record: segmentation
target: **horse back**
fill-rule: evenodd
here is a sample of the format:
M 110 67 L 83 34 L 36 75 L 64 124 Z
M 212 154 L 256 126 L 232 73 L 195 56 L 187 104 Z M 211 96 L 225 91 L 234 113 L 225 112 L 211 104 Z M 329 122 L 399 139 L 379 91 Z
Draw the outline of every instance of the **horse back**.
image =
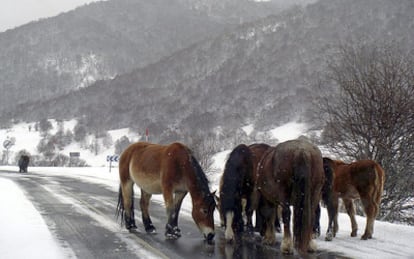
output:
M 347 196 L 350 198 L 358 198 L 358 196 L 365 195 L 366 193 L 370 193 L 375 192 L 379 199 L 382 193 L 385 177 L 383 170 L 379 164 L 372 160 L 367 159 L 365 160 L 359 160 L 349 164 L 346 164 L 340 161 L 337 162 L 334 170 L 335 174 L 335 179 L 334 190 L 339 193 L 342 193 L 342 196 Z
M 317 147 L 306 141 L 300 140 L 291 140 L 279 144 L 275 147 L 270 149 L 264 154 L 260 163 L 260 168 L 258 176 L 258 185 L 262 190 L 262 194 L 277 197 L 286 197 L 292 190 L 292 179 L 297 178 L 306 178 L 310 180 L 311 189 L 317 190 L 314 192 L 317 193 L 321 191 L 324 179 L 323 165 L 321 152 Z M 285 190 L 283 195 L 280 190 Z M 270 178 L 274 181 L 269 181 Z
M 384 172 L 380 165 L 372 160 L 360 160 L 350 164 L 349 169 L 349 173 L 353 184 L 360 193 L 366 192 L 370 190 L 382 193 L 384 182 Z
M 182 170 L 178 169 L 187 163 L 190 163 L 189 149 L 181 143 L 174 143 L 167 146 L 149 143 L 147 142 L 138 142 L 129 146 L 122 154 L 120 158 L 119 167 L 120 178 L 121 182 L 132 180 L 141 188 L 147 192 L 155 194 L 162 192 L 162 181 L 166 181 L 172 184 L 181 183 L 182 175 Z M 181 189 L 185 189 L 184 185 Z
M 253 168 L 252 174 L 252 178 L 255 182 L 257 178 L 258 168 L 260 164 L 261 158 L 262 160 L 263 155 L 271 149 L 271 146 L 263 143 L 257 143 L 248 146 L 251 152 L 251 157 Z

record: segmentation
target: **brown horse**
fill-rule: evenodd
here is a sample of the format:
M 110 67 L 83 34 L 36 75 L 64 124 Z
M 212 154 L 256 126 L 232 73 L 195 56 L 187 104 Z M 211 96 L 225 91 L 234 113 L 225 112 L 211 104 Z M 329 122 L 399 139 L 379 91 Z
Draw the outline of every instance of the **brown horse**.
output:
M 215 207 L 214 195 L 210 193 L 208 181 L 201 167 L 188 147 L 180 143 L 175 143 L 165 146 L 143 142 L 139 142 L 131 145 L 121 154 L 119 165 L 120 182 L 119 197 L 117 212 L 125 221 L 126 228 L 130 230 L 136 228 L 134 217 L 133 188 L 134 183 L 141 188 L 141 195 L 140 204 L 142 215 L 142 219 L 146 232 L 154 234 L 156 230 L 152 223 L 149 213 L 148 207 L 152 194 L 162 194 L 164 199 L 168 218 L 165 235 L 169 239 L 175 239 L 181 237 L 181 232 L 177 225 L 179 212 L 182 202 L 187 193 L 190 192 L 193 207 L 192 212 L 193 219 L 207 241 L 211 241 L 214 236 L 214 220 L 213 216 Z
M 326 240 L 332 240 L 338 229 L 338 225 L 337 218 L 339 198 L 342 198 L 347 212 L 350 218 L 352 228 L 351 237 L 357 236 L 358 227 L 355 218 L 355 214 L 354 199 L 360 199 L 366 215 L 366 225 L 365 232 L 360 239 L 365 240 L 372 238 L 375 219 L 378 214 L 385 178 L 384 171 L 379 164 L 372 160 L 361 160 L 348 164 L 341 161 L 323 158 L 325 173 L 329 174 L 333 173 L 333 181 L 332 194 L 326 196 L 332 198 L 331 202 L 328 200 L 324 202 L 335 209 L 327 211 L 330 218 Z
M 256 218 L 255 229 L 263 235 L 262 220 L 263 220 L 262 213 L 266 213 L 257 208 L 265 208 L 260 206 L 261 202 L 260 195 L 259 196 L 255 187 L 251 196 L 252 204 L 251 209 L 246 212 L 247 220 L 247 224 L 248 228 L 253 228 L 252 223 L 252 216 L 254 211 L 256 210 Z M 267 144 L 263 143 L 256 143 L 248 146 L 251 152 L 252 157 L 253 169 L 253 174 L 252 178 L 255 184 L 258 177 L 258 167 L 263 156 L 267 151 L 271 150 L 271 146 Z M 280 227 L 279 218 L 276 213 L 275 226 L 277 232 L 280 232 Z
M 321 152 L 317 147 L 304 140 L 291 140 L 279 144 L 264 155 L 258 167 L 258 177 L 256 187 L 263 198 L 264 203 L 260 206 L 270 209 L 264 209 L 264 226 L 265 230 L 263 243 L 268 244 L 275 244 L 275 236 L 274 225 L 276 212 L 275 208 L 278 204 L 282 207 L 283 231 L 283 238 L 280 248 L 283 253 L 292 254 L 294 246 L 301 253 L 312 252 L 316 251 L 316 245 L 312 239 L 312 234 L 313 224 L 315 220 L 315 212 L 321 196 L 321 191 L 324 181 L 324 176 Z M 293 212 L 294 216 L 293 221 L 293 242 L 290 230 L 290 206 L 294 207 Z

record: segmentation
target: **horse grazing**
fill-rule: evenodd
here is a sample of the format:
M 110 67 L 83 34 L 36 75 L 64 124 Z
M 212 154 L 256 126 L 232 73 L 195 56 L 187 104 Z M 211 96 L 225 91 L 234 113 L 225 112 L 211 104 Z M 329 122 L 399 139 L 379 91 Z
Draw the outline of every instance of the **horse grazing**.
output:
M 252 154 L 249 148 L 245 144 L 241 144 L 232 150 L 226 162 L 224 171 L 220 181 L 219 191 L 220 195 L 219 210 L 224 222 L 225 232 L 225 238 L 227 242 L 232 242 L 235 238 L 235 232 L 238 236 L 243 230 L 244 224 L 242 214 L 243 210 L 245 212 L 250 211 L 251 203 L 251 196 L 253 189 L 254 183 L 252 178 L 253 174 Z M 244 205 L 242 199 L 246 199 Z
M 211 241 L 214 237 L 214 219 L 213 217 L 215 206 L 214 194 L 210 193 L 208 181 L 201 167 L 189 148 L 180 143 L 175 143 L 165 146 L 143 142 L 139 142 L 131 145 L 123 152 L 120 158 L 119 165 L 120 184 L 119 195 L 117 210 L 117 215 L 121 215 L 121 223 L 124 219 L 126 228 L 130 230 L 135 229 L 133 188 L 134 182 L 141 190 L 140 206 L 142 214 L 142 220 L 147 233 L 155 233 L 157 229 L 153 226 L 148 210 L 150 199 L 153 194 L 162 194 L 164 198 L 168 220 L 165 235 L 167 239 L 176 239 L 181 236 L 181 232 L 177 225 L 179 212 L 183 200 L 187 193 L 190 193 L 192 200 L 192 216 L 199 229 L 207 241 Z
M 352 228 L 351 237 L 357 236 L 358 227 L 355 218 L 355 212 L 354 199 L 360 199 L 366 215 L 366 224 L 365 231 L 361 238 L 363 241 L 372 238 L 375 219 L 378 214 L 385 179 L 385 175 L 384 171 L 379 164 L 372 160 L 361 160 L 348 164 L 338 160 L 333 160 L 329 158 L 323 158 L 325 174 L 328 175 L 333 174 L 333 183 L 332 188 L 324 190 L 323 197 L 327 197 L 324 201 L 328 207 L 328 211 L 329 221 L 326 240 L 330 241 L 336 234 L 338 230 L 337 214 L 338 212 L 339 197 L 343 200 L 347 212 L 350 218 Z
M 267 212 L 263 214 L 265 231 L 263 243 L 268 244 L 275 244 L 275 238 L 274 226 L 276 211 L 275 207 L 278 205 L 282 207 L 283 230 L 283 237 L 280 248 L 283 254 L 293 254 L 293 246 L 301 253 L 312 252 L 316 251 L 316 245 L 312 239 L 312 234 L 313 224 L 315 220 L 315 214 L 321 195 L 321 191 L 324 181 L 324 176 L 321 152 L 317 147 L 304 140 L 291 140 L 279 144 L 264 155 L 258 168 L 258 177 L 256 187 L 262 197 L 263 201 L 261 210 Z M 293 207 L 293 242 L 290 227 L 291 204 Z

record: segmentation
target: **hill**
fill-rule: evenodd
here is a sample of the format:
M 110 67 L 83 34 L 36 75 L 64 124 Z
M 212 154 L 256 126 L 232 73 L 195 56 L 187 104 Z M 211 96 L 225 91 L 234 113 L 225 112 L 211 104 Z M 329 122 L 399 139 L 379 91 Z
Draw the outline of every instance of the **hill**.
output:
M 88 86 L 97 80 L 109 79 L 139 67 L 143 67 L 205 38 L 217 35 L 243 22 L 281 10 L 277 4 L 261 4 L 245 0 L 238 0 L 238 9 L 234 8 L 235 0 L 225 0 L 220 8 L 208 11 L 204 8 L 193 6 L 183 0 L 111 0 L 92 3 L 55 17 L 33 22 L 15 29 L 0 33 L 0 111 L 15 110 L 15 105 L 53 98 L 77 89 Z M 229 7 L 238 10 L 234 15 L 223 15 L 229 12 Z M 203 0 L 205 4 L 214 0 Z
M 361 0 L 333 1 L 323 0 L 305 7 L 295 7 L 281 13 L 241 25 L 216 37 L 201 41 L 162 59 L 158 62 L 116 77 L 111 80 L 100 81 L 88 87 L 51 100 L 22 106 L 8 115 L 12 118 L 26 120 L 40 119 L 44 117 L 70 119 L 75 117 L 84 118 L 92 129 L 111 129 L 131 127 L 143 132 L 148 126 L 160 142 L 179 139 L 184 135 L 202 134 L 206 135 L 220 133 L 225 138 L 231 138 L 237 135 L 235 131 L 246 124 L 254 124 L 257 129 L 268 129 L 295 119 L 306 121 L 312 118 L 312 102 L 319 94 L 312 85 L 318 74 L 325 71 L 329 60 L 333 58 L 333 47 L 343 43 L 362 40 L 368 43 L 375 43 L 392 40 L 396 46 L 414 46 L 414 6 L 410 0 L 401 0 L 394 2 L 383 0 Z

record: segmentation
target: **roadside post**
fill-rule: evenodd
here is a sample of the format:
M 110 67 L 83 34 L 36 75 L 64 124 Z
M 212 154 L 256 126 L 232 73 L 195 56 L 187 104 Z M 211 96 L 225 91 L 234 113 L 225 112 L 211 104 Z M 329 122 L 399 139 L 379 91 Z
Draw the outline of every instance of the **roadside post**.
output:
M 112 163 L 113 162 L 118 162 L 119 160 L 119 156 L 117 155 L 108 155 L 107 158 L 107 162 L 109 162 L 109 173 L 111 173 Z
M 8 165 L 9 155 L 9 149 L 14 145 L 13 141 L 12 141 L 8 139 L 7 139 L 3 142 L 3 146 L 6 150 L 6 156 L 5 161 L 6 159 L 6 165 Z
M 72 166 L 74 163 L 74 161 L 79 159 L 80 157 L 80 152 L 69 152 L 70 161 L 69 162 L 69 167 L 73 167 Z

